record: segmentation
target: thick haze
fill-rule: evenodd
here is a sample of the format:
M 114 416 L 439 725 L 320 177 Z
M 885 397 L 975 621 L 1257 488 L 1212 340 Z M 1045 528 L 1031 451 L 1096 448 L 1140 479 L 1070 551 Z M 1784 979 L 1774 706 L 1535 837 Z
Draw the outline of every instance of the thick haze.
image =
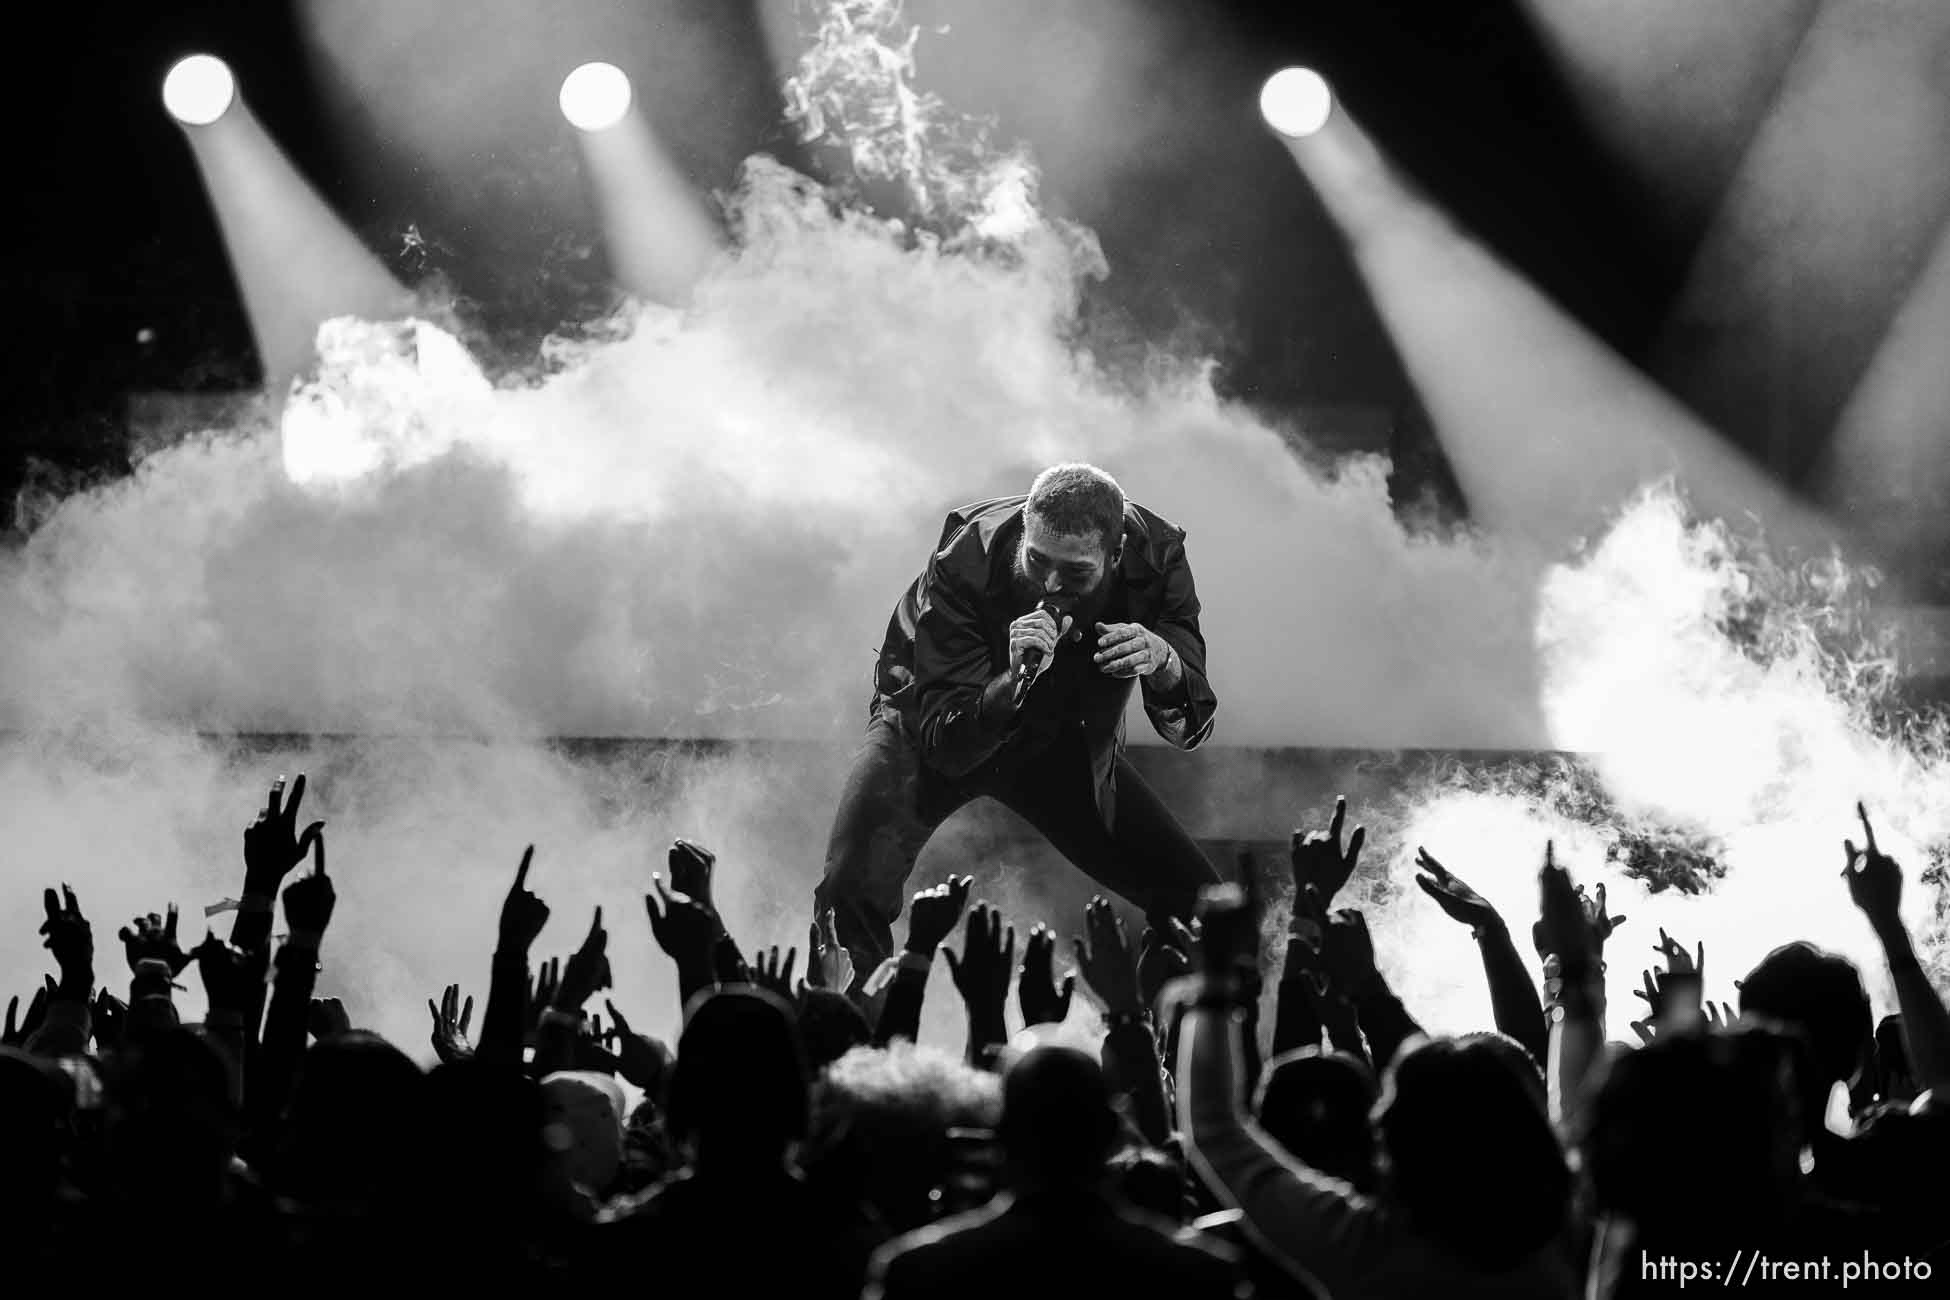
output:
M 731 202 L 736 248 L 681 313 L 644 306 L 607 341 L 560 349 L 546 378 L 495 386 L 433 325 L 332 322 L 321 334 L 322 368 L 273 425 L 221 430 L 149 457 L 131 478 L 68 498 L 0 563 L 0 814 L 13 835 L 4 882 L 19 928 L 0 970 L 8 989 L 29 990 L 43 955 L 21 945 L 43 884 L 71 881 L 94 922 L 102 981 L 120 984 L 117 926 L 174 898 L 188 915 L 239 887 L 238 838 L 277 772 L 309 771 L 343 900 L 327 943 L 325 989 L 348 996 L 355 1021 L 423 1045 L 423 1000 L 451 980 L 484 995 L 496 908 L 524 843 L 538 845 L 532 885 L 556 910 L 537 956 L 568 951 L 604 904 L 622 1006 L 648 1029 L 670 1033 L 677 1015 L 666 962 L 652 952 L 639 898 L 669 836 L 690 835 L 720 852 L 720 904 L 741 941 L 800 944 L 830 816 L 888 613 L 954 505 L 1024 488 L 1046 462 L 1085 459 L 1116 473 L 1132 496 L 1187 528 L 1226 746 L 1587 748 L 1628 806 L 1665 809 L 1748 839 L 1719 900 L 1663 902 L 1657 916 L 1709 945 L 1708 992 L 1731 996 L 1715 945 L 1739 955 L 1800 934 L 1870 954 L 1831 862 L 1858 794 L 1888 809 L 1891 846 L 1943 833 L 1926 772 L 1864 739 L 1810 675 L 1756 670 L 1713 631 L 1720 569 L 1659 496 L 1579 563 L 1406 533 L 1389 507 L 1380 460 L 1306 469 L 1278 431 L 1215 398 L 1200 358 L 1161 356 L 1145 376 L 1102 374 L 1075 341 L 1080 289 L 1102 267 L 1087 234 L 1028 217 L 1003 248 L 953 249 L 835 209 L 809 181 L 755 159 Z M 1527 915 L 1545 823 L 1515 803 L 1433 804 L 1409 830 L 1518 918 Z M 1453 927 L 1412 891 L 1375 922 L 1393 969 L 1419 954 L 1406 993 L 1436 1028 L 1477 1024 L 1478 985 Z M 705 737 L 811 741 L 659 774 L 566 758 L 536 741 L 562 736 Z M 196 733 L 337 733 L 360 738 L 249 756 Z M 990 862 L 983 883 L 1025 931 L 1036 917 L 1037 882 Z M 1654 908 L 1619 889 L 1631 952 L 1654 941 Z M 944 977 L 930 998 L 930 1040 L 953 1041 L 960 1016 Z M 948 836 L 912 887 L 964 866 Z M 1674 779 L 1673 755 L 1704 761 L 1717 785 Z

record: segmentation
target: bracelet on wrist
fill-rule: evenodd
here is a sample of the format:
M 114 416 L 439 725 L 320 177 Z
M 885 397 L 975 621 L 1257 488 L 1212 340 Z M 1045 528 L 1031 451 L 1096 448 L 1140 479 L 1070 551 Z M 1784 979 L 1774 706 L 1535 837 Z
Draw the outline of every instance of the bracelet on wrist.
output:
M 1119 1010 L 1107 1012 L 1105 1016 L 1107 1031 L 1112 1032 L 1133 1026 L 1142 1026 L 1148 1031 L 1151 1026 L 1151 1016 L 1149 1011 L 1145 1009 L 1137 1010 Z
M 911 971 L 927 974 L 932 970 L 934 953 L 932 949 L 924 952 L 909 948 L 903 950 L 898 960 L 900 970 Z
M 254 893 L 247 891 L 238 902 L 237 909 L 240 913 L 268 913 L 274 910 L 274 895 Z

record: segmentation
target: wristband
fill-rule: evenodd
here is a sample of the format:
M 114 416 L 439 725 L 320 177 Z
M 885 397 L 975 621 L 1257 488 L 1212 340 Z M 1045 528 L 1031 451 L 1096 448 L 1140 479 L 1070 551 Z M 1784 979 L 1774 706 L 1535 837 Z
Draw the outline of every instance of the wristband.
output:
M 931 972 L 933 961 L 933 953 L 922 953 L 911 950 L 904 950 L 899 959 L 899 968 L 904 971 L 913 971 L 925 974 Z
M 322 942 L 322 931 L 305 931 L 293 929 L 286 938 L 284 946 L 288 948 L 294 947 L 317 952 Z
M 274 910 L 274 896 L 266 894 L 255 894 L 247 892 L 242 899 L 238 901 L 236 908 L 240 913 L 268 913 Z
M 1151 1026 L 1151 1019 L 1149 1011 L 1111 1011 L 1106 1014 L 1105 1021 L 1108 1032 L 1114 1033 L 1121 1029 L 1133 1026 L 1141 1026 L 1148 1032 Z

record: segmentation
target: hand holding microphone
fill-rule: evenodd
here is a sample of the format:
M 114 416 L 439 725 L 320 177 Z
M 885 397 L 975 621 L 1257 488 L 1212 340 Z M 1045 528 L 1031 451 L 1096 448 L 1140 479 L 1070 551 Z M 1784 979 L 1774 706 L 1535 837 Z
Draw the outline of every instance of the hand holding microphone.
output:
M 1061 615 L 1055 603 L 1046 597 L 1034 610 L 1012 622 L 1009 633 L 1010 670 L 1015 681 L 1015 703 L 1020 705 L 1030 686 L 1041 671 L 1059 641 L 1069 630 L 1072 620 L 1069 615 Z

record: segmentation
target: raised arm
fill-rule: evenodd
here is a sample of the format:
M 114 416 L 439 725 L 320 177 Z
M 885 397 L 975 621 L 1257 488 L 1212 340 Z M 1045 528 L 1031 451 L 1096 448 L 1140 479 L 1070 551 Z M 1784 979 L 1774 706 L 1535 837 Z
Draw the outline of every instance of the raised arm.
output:
M 324 838 L 321 832 L 311 839 L 315 870 L 286 887 L 283 896 L 288 935 L 276 956 L 273 989 L 264 1027 L 263 1042 L 250 1094 L 252 1130 L 261 1150 L 277 1128 L 294 1089 L 307 1043 L 311 999 L 317 976 L 322 939 L 335 907 L 335 889 L 326 871 Z
M 24 1050 L 37 1056 L 55 1057 L 85 1054 L 91 1035 L 95 973 L 92 928 L 82 913 L 72 887 L 62 885 L 59 897 L 51 887 L 44 891 L 45 920 L 40 929 L 45 945 L 56 960 L 60 976 L 44 1003 L 44 1019 L 26 1041 Z
M 474 1054 L 482 1062 L 492 1062 L 519 1070 L 521 1065 L 530 996 L 529 953 L 551 912 L 548 905 L 526 887 L 535 847 L 530 844 L 525 850 L 500 915 L 487 1002 L 483 1014 L 481 1035 Z
M 1950 1099 L 1950 1012 L 1932 986 L 1899 915 L 1903 873 L 1897 863 L 1879 850 L 1864 807 L 1857 805 L 1867 840 L 1859 854 L 1853 842 L 1845 841 L 1847 864 L 1844 870 L 1850 896 L 1869 921 L 1881 945 L 1895 987 L 1905 1046 L 1917 1088 L 1933 1090 L 1936 1105 Z
M 1345 1184 L 1313 1170 L 1281 1148 L 1246 1114 L 1243 1046 L 1244 1002 L 1250 996 L 1247 975 L 1257 951 L 1257 922 L 1249 895 L 1234 885 L 1205 890 L 1199 951 L 1199 976 L 1174 984 L 1165 1001 L 1186 1008 L 1179 1024 L 1177 1115 L 1192 1165 L 1208 1188 L 1224 1203 L 1241 1211 L 1242 1225 L 1262 1252 L 1321 1294 L 1359 1294 L 1354 1261 L 1379 1250 L 1377 1217 L 1370 1203 Z
M 1075 959 L 1088 987 L 1103 1005 L 1108 1031 L 1104 1046 L 1105 1061 L 1119 1090 L 1129 1098 L 1136 1127 L 1148 1143 L 1162 1147 L 1170 1140 L 1171 1120 L 1151 1013 L 1141 994 L 1137 962 L 1130 950 L 1122 922 L 1109 902 L 1098 896 L 1085 911 L 1085 926 L 1088 942 L 1081 938 L 1073 940 Z
M 965 1003 L 968 1023 L 967 1062 L 976 1067 L 986 1066 L 990 1049 L 1008 1042 L 1005 1014 L 1007 995 L 1014 964 L 1016 941 L 1013 926 L 1005 927 L 1000 911 L 980 902 L 968 913 L 961 955 L 944 950 L 953 980 Z
M 1541 1001 L 1502 917 L 1488 901 L 1448 870 L 1425 849 L 1418 849 L 1418 886 L 1452 919 L 1469 926 L 1479 947 L 1489 987 L 1495 1027 L 1524 1046 L 1541 1067 L 1548 1055 L 1548 1036 Z
M 883 1047 L 898 1037 L 917 1042 L 926 987 L 936 951 L 961 918 L 972 888 L 972 876 L 951 876 L 946 883 L 913 894 L 909 911 L 908 932 L 903 952 L 889 963 L 894 968 L 881 977 L 888 980 L 887 994 L 874 1028 L 874 1045 Z M 871 978 L 864 993 L 870 998 L 879 992 Z

